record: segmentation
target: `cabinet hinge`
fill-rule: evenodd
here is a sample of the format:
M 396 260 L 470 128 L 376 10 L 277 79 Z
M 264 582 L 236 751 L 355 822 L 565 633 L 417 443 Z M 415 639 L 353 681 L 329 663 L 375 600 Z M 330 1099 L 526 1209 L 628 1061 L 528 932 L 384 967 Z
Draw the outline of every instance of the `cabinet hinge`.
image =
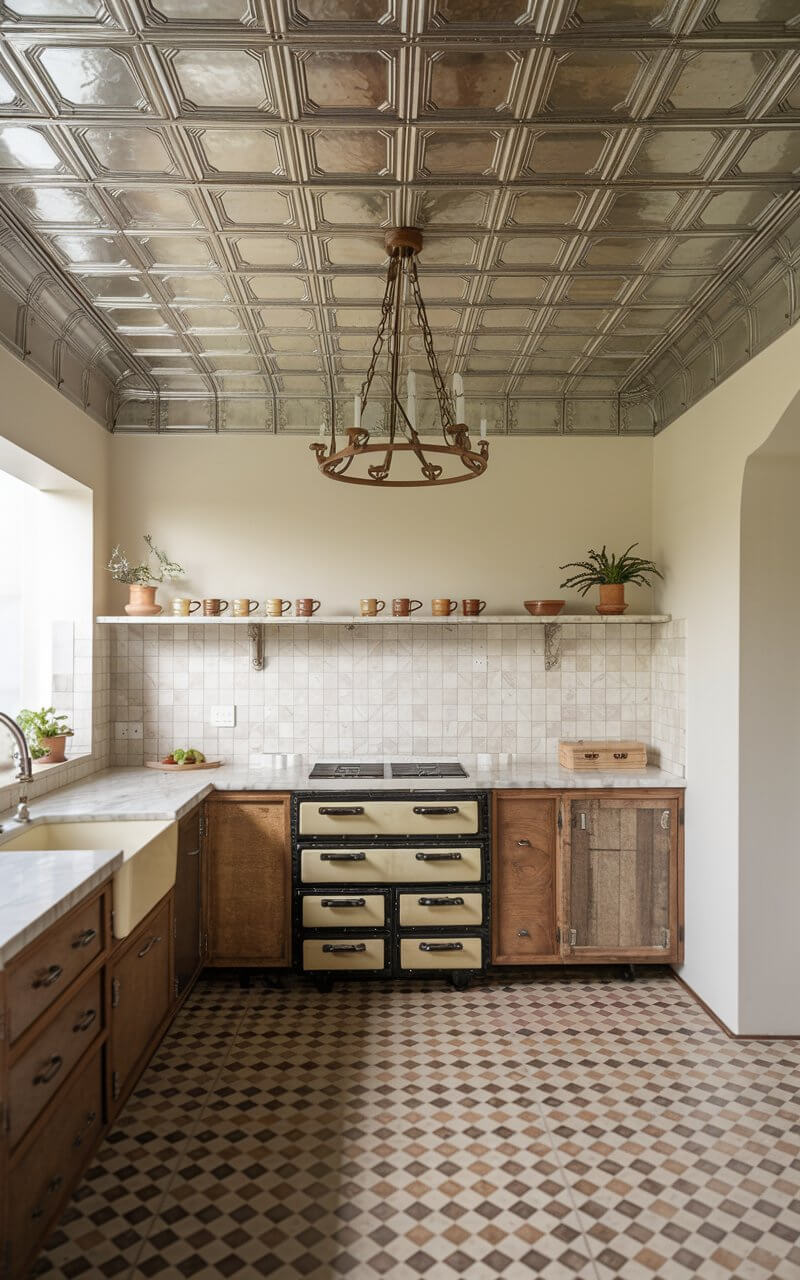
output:
M 681 924 L 678 929 L 678 940 L 682 943 L 684 940 L 685 932 L 685 928 L 683 924 Z
M 665 830 L 668 830 L 670 826 L 671 817 L 669 808 L 662 811 L 660 822 L 661 828 Z
M 203 954 L 207 957 L 209 950 L 209 944 L 208 933 L 204 931 L 203 936 Z
M 113 908 L 110 913 L 111 931 L 113 936 L 114 933 L 115 919 L 115 913 Z
M 684 826 L 684 808 L 682 805 L 679 810 L 679 825 Z
M 111 984 L 111 1005 L 113 1009 L 119 1006 L 120 992 L 120 980 L 117 978 L 113 978 Z
M 115 1070 L 112 1074 L 112 1096 L 115 1101 L 118 1100 L 121 1091 L 120 1086 L 119 1073 Z
M 574 928 L 570 928 L 568 932 L 569 945 L 574 947 L 577 943 L 577 930 Z
M 173 935 L 173 939 L 177 939 L 177 916 L 173 914 L 172 931 Z
M 199 835 L 201 839 L 204 838 L 207 832 L 207 819 L 204 813 L 199 816 Z
M 661 935 L 662 933 L 662 948 L 666 949 L 669 948 L 671 935 L 670 930 L 666 928 L 662 928 Z
M 561 944 L 561 931 L 560 926 L 556 926 L 555 935 L 556 944 L 559 945 Z
M 560 806 L 558 810 L 557 821 L 557 828 L 560 833 L 563 828 L 563 814 Z
M 179 981 L 178 977 L 175 977 L 173 983 L 174 991 L 174 995 L 176 999 L 179 994 Z

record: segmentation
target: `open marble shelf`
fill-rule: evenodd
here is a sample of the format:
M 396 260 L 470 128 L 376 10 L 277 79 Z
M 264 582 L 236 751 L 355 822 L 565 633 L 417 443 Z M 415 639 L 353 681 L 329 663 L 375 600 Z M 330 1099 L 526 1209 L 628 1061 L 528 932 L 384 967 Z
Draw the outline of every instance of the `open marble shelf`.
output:
M 669 622 L 672 615 L 662 614 L 636 615 L 562 614 L 551 616 L 533 616 L 528 614 L 463 616 L 458 614 L 442 617 L 435 617 L 418 613 L 408 617 L 396 617 L 382 614 L 376 617 L 364 617 L 360 615 L 327 615 L 270 617 L 255 613 L 248 617 L 214 616 L 175 616 L 164 614 L 153 617 L 101 616 L 96 619 L 98 624 L 111 625 L 255 625 L 295 626 L 300 625 L 467 625 L 570 625 L 648 624 Z

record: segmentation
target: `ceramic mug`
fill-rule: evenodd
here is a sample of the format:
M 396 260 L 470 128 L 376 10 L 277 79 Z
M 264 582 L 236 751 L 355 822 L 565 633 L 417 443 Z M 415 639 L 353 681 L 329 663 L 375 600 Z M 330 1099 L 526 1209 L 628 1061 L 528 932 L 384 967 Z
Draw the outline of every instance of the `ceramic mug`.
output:
M 268 598 L 265 603 L 265 609 L 267 616 L 273 617 L 277 617 L 281 616 L 291 609 L 291 601 L 280 598 Z
M 450 616 L 458 607 L 458 601 L 445 598 L 434 598 L 432 601 L 432 612 L 433 616 Z
M 404 617 L 408 616 L 413 612 L 422 607 L 422 602 L 411 598 L 395 598 L 392 602 L 392 615 L 398 617 Z
M 232 603 L 232 612 L 233 616 L 240 617 L 250 616 L 258 607 L 258 601 L 247 598 L 235 598 Z
M 360 601 L 360 610 L 361 616 L 377 616 L 385 607 L 386 602 L 378 598 L 362 598 Z
M 298 598 L 295 603 L 295 616 L 310 616 L 316 612 L 320 607 L 320 601 L 312 598 Z
M 202 601 L 203 607 L 203 612 L 205 616 L 217 616 L 221 614 L 228 608 L 229 601 L 217 598 L 207 598 Z
M 188 616 L 201 607 L 201 601 L 194 601 L 187 597 L 174 597 L 170 603 L 170 613 L 174 616 Z
M 462 612 L 463 616 L 476 616 L 482 613 L 486 606 L 486 602 L 479 599 L 462 599 Z

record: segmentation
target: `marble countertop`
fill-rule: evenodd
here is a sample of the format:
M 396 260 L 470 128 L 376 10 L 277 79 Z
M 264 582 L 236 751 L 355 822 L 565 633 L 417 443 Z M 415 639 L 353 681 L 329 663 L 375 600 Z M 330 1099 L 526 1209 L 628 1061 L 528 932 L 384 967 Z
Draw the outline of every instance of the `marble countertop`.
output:
M 501 757 L 488 764 L 474 756 L 461 756 L 468 778 L 309 780 L 312 758 L 284 767 L 266 762 L 258 765 L 225 765 L 215 770 L 163 773 L 141 767 L 107 769 L 30 802 L 32 826 L 44 821 L 67 820 L 98 821 L 114 819 L 178 820 L 214 790 L 247 791 L 370 792 L 517 789 L 684 788 L 686 780 L 652 767 L 627 773 L 575 772 L 562 769 L 557 763 L 526 756 Z M 0 966 L 113 873 L 123 858 L 119 851 L 91 852 L 3 851 L 3 844 L 20 831 L 7 814 L 0 819 L 0 911 Z
M 112 875 L 123 859 L 120 851 L 5 851 L 0 848 L 0 969 L 4 967 L 22 949 Z

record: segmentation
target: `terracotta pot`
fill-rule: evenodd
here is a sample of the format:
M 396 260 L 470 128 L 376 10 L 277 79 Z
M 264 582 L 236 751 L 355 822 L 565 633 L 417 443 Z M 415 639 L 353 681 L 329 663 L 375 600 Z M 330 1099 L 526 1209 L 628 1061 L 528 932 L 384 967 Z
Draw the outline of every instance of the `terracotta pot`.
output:
M 41 764 L 52 764 L 64 762 L 66 758 L 65 753 L 65 744 L 67 735 L 59 735 L 52 737 L 41 737 L 38 744 L 47 751 L 46 755 L 38 758 L 36 763 Z
M 624 597 L 624 583 L 607 583 L 599 585 L 600 602 L 596 607 L 597 613 L 605 615 L 616 615 L 624 613 L 628 606 Z
M 161 606 L 155 603 L 156 587 L 130 584 L 129 589 L 129 602 L 124 606 L 126 614 L 130 616 L 156 616 L 162 612 Z

